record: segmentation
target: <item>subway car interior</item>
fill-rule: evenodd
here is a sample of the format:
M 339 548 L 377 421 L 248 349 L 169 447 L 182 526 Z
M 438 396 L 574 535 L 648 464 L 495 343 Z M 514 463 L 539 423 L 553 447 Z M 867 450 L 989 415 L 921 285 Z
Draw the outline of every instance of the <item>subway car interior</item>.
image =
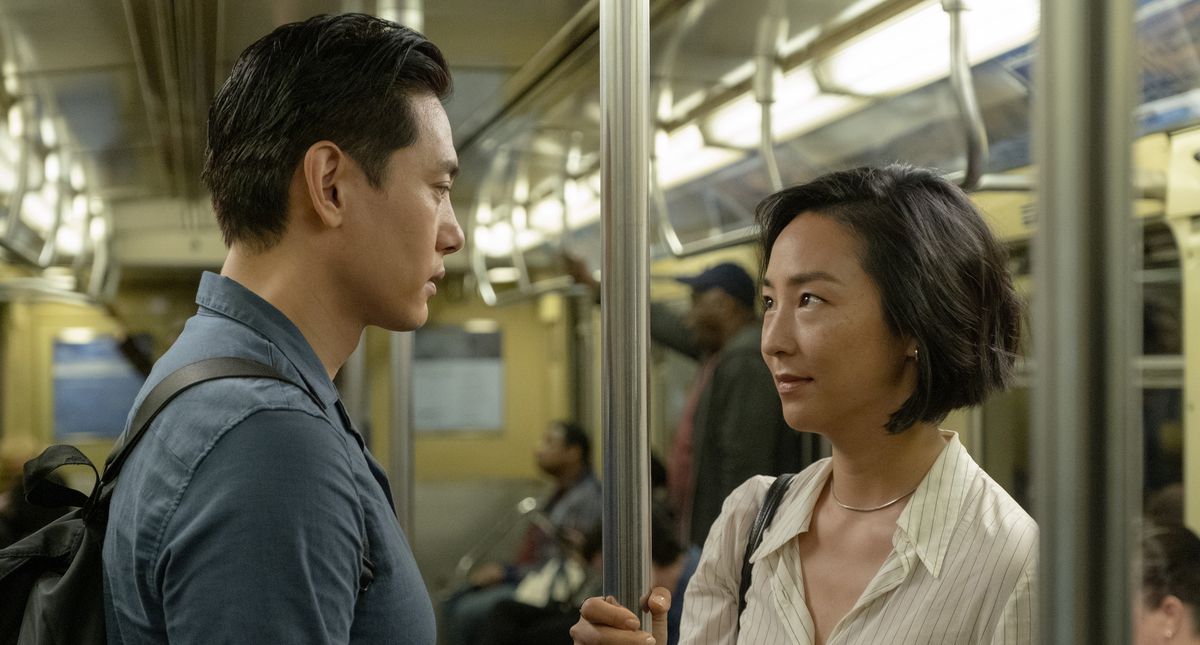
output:
M 23 463 L 53 443 L 70 443 L 100 464 L 112 448 L 149 369 L 193 314 L 202 272 L 220 272 L 226 251 L 202 177 L 208 106 L 243 49 L 280 25 L 323 13 L 366 12 L 413 27 L 441 47 L 453 73 L 454 92 L 444 103 L 461 167 L 451 195 L 466 246 L 449 257 L 426 324 L 412 333 L 370 328 L 334 381 L 350 417 L 389 476 L 397 512 L 439 616 L 485 563 L 510 561 L 532 531 L 563 541 L 540 508 L 555 483 L 545 458 L 548 430 L 571 421 L 591 440 L 590 466 L 606 487 L 617 486 L 609 439 L 626 432 L 666 466 L 702 364 L 661 344 L 648 343 L 645 429 L 606 428 L 616 366 L 605 365 L 605 346 L 633 336 L 607 330 L 596 284 L 607 280 L 606 196 L 626 189 L 606 183 L 605 101 L 614 100 L 601 70 L 605 0 L 330 0 L 0 0 L 0 486 L 0 508 L 8 506 Z M 973 459 L 1042 525 L 1043 540 L 1054 531 L 1108 535 L 1144 512 L 1167 513 L 1200 532 L 1200 82 L 1200 0 L 1105 0 L 1129 35 L 1127 128 L 1128 191 L 1116 191 L 1130 225 L 1129 300 L 1088 299 L 1089 313 L 1125 321 L 1117 333 L 1137 340 L 1103 369 L 1125 373 L 1128 390 L 1100 400 L 1123 402 L 1125 467 L 1090 471 L 1069 495 L 1094 514 L 1043 503 L 1039 472 L 1104 461 L 1100 455 L 1052 452 L 1037 433 L 1038 403 L 1070 392 L 1039 389 L 1036 366 L 1062 360 L 1062 354 L 1038 357 L 1039 333 L 1073 334 L 1051 323 L 1035 325 L 1040 293 L 1069 254 L 1038 248 L 1048 221 L 1062 217 L 1039 192 L 1049 174 L 1041 163 L 1058 127 L 1038 114 L 1060 104 L 1038 94 L 1070 83 L 1070 69 L 1038 67 L 1048 41 L 1046 0 L 648 0 L 647 190 L 648 300 L 683 315 L 693 304 L 689 287 L 675 279 L 733 261 L 757 280 L 762 270 L 754 208 L 764 196 L 831 171 L 897 162 L 932 168 L 966 190 L 1008 252 L 1008 265 L 1026 309 L 1014 384 L 977 407 L 955 410 L 940 425 L 957 432 Z M 1089 500 L 1089 485 L 1108 479 L 1098 497 L 1131 490 L 1121 522 Z M 1057 585 L 1042 592 L 1043 603 L 1072 601 L 1073 613 L 1089 611 L 1083 590 Z M 71 472 L 68 483 L 88 491 L 91 472 Z M 814 441 L 811 459 L 828 450 Z

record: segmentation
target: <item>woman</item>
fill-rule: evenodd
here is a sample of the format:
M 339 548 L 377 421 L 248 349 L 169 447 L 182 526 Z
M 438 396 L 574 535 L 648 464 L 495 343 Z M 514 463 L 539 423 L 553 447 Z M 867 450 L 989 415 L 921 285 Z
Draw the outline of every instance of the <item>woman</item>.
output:
M 762 356 L 774 375 L 785 418 L 795 430 L 823 434 L 833 446 L 832 456 L 800 472 L 784 495 L 779 511 L 752 558 L 752 579 L 743 613 L 738 610 L 740 568 L 750 526 L 773 479 L 755 476 L 730 495 L 705 544 L 703 556 L 684 600 L 681 644 L 788 643 L 1031 643 L 1034 639 L 1037 525 L 969 456 L 954 434 L 937 427 L 951 409 L 978 404 L 1006 384 L 1017 350 L 1020 308 L 1005 267 L 1005 253 L 963 191 L 928 171 L 897 165 L 837 172 L 768 197 L 757 207 L 764 251 Z M 578 644 L 650 642 L 631 611 L 600 599 L 589 599 L 572 634 Z M 645 607 L 656 616 L 656 635 L 670 595 L 656 588 Z
M 1174 643 L 1200 645 L 1200 539 L 1183 525 L 1157 526 L 1152 525 L 1143 530 L 1141 562 L 1141 599 L 1135 606 L 1135 641 L 1137 645 L 1150 645 Z

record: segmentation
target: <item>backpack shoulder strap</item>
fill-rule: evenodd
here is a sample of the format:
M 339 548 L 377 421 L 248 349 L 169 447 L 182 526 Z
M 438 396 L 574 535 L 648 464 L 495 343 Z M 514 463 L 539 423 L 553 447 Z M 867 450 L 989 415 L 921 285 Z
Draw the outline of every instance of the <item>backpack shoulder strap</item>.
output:
M 148 427 L 169 402 L 191 387 L 204 382 L 226 378 L 268 378 L 291 384 L 301 389 L 320 407 L 319 399 L 305 386 L 285 377 L 270 366 L 246 358 L 222 357 L 203 360 L 183 366 L 170 374 L 157 384 L 146 397 L 137 411 L 131 424 L 106 461 L 101 484 L 108 485 L 116 479 L 124 463 Z
M 746 597 L 750 586 L 752 567 L 750 560 L 751 556 L 761 543 L 763 534 L 772 521 L 784 494 L 795 476 L 794 472 L 778 476 L 769 488 L 755 519 L 750 532 L 742 563 L 738 610 L 739 617 L 746 607 Z

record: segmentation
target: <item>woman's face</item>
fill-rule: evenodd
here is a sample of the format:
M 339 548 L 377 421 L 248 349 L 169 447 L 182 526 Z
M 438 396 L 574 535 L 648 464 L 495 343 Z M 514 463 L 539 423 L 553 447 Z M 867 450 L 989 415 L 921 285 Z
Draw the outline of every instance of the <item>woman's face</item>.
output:
M 773 374 L 787 423 L 797 430 L 831 434 L 843 429 L 884 428 L 891 414 L 907 400 L 916 386 L 915 342 L 895 336 L 884 321 L 879 289 L 860 264 L 861 243 L 848 229 L 828 217 L 805 212 L 789 223 L 774 243 L 764 277 L 763 295 L 765 308 L 761 349 L 764 360 Z

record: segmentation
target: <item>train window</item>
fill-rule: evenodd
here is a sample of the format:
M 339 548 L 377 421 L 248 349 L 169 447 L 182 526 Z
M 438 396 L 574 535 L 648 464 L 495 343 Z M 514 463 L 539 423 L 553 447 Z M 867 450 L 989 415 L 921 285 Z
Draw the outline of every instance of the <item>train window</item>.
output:
M 1142 292 L 1142 330 L 1141 353 L 1135 364 L 1141 394 L 1144 449 L 1144 492 L 1146 499 L 1182 480 L 1183 440 L 1183 421 L 1182 290 L 1179 249 L 1169 228 L 1163 221 L 1151 220 L 1142 229 L 1143 266 L 1136 276 Z M 1029 485 L 1032 472 L 1029 456 L 1031 369 L 1023 358 L 1018 363 L 1014 388 L 993 396 L 978 411 L 982 437 L 977 443 L 984 469 L 1027 509 L 1031 509 Z M 1030 252 L 1026 242 L 1010 247 L 1010 266 L 1019 286 L 1028 284 Z M 1023 327 L 1023 355 L 1028 356 L 1032 348 L 1027 315 Z

